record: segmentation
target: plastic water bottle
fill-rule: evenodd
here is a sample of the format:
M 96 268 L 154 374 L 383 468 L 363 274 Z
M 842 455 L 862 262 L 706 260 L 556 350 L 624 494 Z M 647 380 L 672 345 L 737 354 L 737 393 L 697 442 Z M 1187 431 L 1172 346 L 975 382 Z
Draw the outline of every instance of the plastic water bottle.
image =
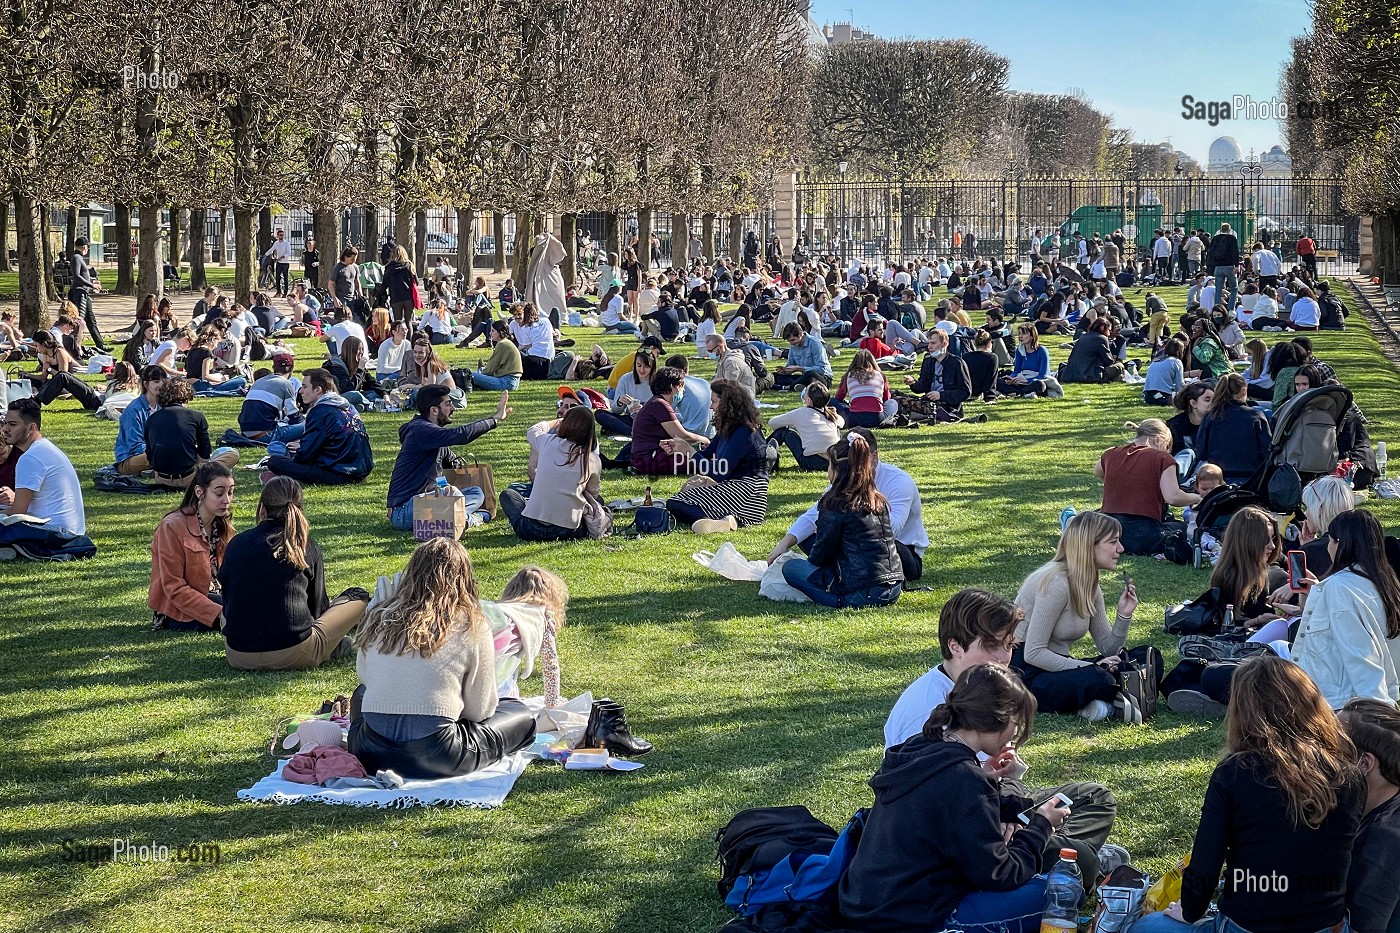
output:
M 1059 522 L 1062 534 L 1069 523 L 1077 514 L 1077 510 L 1072 506 L 1066 506 L 1061 512 L 1059 516 Z
M 1377 471 L 1380 477 L 1385 477 L 1388 459 L 1387 448 L 1386 442 L 1382 441 L 1376 445 L 1376 455 Z
M 1189 505 L 1183 508 L 1183 518 L 1187 527 L 1187 539 L 1194 538 L 1196 528 L 1195 513 Z
M 439 475 L 436 480 L 436 495 L 440 497 L 445 497 L 450 495 L 449 490 L 450 487 L 446 477 Z
M 1043 910 L 1040 929 L 1041 933 L 1061 933 L 1078 929 L 1079 912 L 1084 896 L 1084 888 L 1076 860 L 1077 852 L 1071 848 L 1062 848 L 1060 852 L 1060 860 L 1047 876 L 1045 905 Z

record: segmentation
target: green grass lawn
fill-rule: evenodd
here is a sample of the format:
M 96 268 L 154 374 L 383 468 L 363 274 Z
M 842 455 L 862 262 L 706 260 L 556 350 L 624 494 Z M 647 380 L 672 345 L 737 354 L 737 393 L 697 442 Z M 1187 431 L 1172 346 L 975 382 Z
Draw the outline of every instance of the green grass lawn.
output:
M 205 266 L 207 284 L 224 288 L 232 287 L 234 279 L 234 268 L 232 264 L 221 266 L 212 263 Z M 0 300 L 17 300 L 19 293 L 19 276 L 17 271 L 0 272 Z M 99 270 L 108 288 L 116 282 L 116 265 L 99 265 Z M 189 267 L 186 263 L 182 268 L 182 274 L 187 282 L 189 277 Z M 172 299 L 178 302 L 181 296 L 171 295 Z M 193 303 L 193 297 L 188 302 Z
M 547 545 L 519 543 L 502 518 L 466 536 L 484 594 L 495 596 L 519 565 L 535 561 L 562 573 L 574 594 L 560 648 L 566 694 L 587 690 L 625 702 L 634 731 L 658 745 L 637 774 L 563 772 L 558 765 L 533 763 L 501 810 L 380 810 L 238 803 L 234 793 L 270 771 L 266 745 L 275 722 L 356 686 L 352 661 L 305 673 L 253 675 L 228 669 L 218 638 L 150 631 L 145 601 L 152 530 L 174 499 L 92 493 L 91 471 L 110 460 L 116 428 L 62 402 L 46 411 L 45 433 L 70 454 L 83 480 L 96 560 L 74 565 L 0 564 L 0 727 L 12 745 L 0 774 L 0 930 L 333 929 L 705 932 L 726 919 L 714 891 L 713 832 L 742 807 L 800 802 L 837 826 L 872 798 L 866 782 L 879 763 L 883 720 L 902 688 L 937 661 L 936 614 L 951 592 L 977 585 L 1012 597 L 1024 575 L 1052 554 L 1062 506 L 1095 507 L 1101 491 L 1090 470 L 1100 451 L 1124 440 L 1123 422 L 1147 417 L 1138 386 L 1070 386 L 1065 400 L 999 403 L 987 423 L 881 432 L 881 455 L 918 479 L 931 543 L 923 582 L 936 591 L 907 593 L 890 609 L 837 613 L 762 600 L 752 584 L 729 583 L 694 564 L 689 555 L 725 540 L 689 535 Z M 1188 849 L 1222 728 L 1165 712 L 1143 728 L 1043 715 L 1025 752 L 1034 784 L 1097 779 L 1119 795 L 1116 836 L 1148 870 L 1159 871 Z M 335 592 L 401 568 L 415 543 L 384 520 L 384 498 L 402 414 L 367 415 L 379 465 L 364 486 L 309 489 L 306 506 Z M 1393 439 L 1400 416 L 1400 378 L 1363 325 L 1317 337 L 1318 354 L 1336 366 L 1372 422 L 1373 440 Z M 1207 574 L 1145 558 L 1126 558 L 1142 599 L 1131 641 L 1156 643 L 1175 664 L 1174 643 L 1160 631 L 1163 607 L 1201 592 Z M 514 396 L 510 421 L 469 448 L 495 467 L 498 486 L 525 475 L 525 427 L 553 413 L 554 384 L 533 383 Z M 215 842 L 222 848 L 218 865 L 75 864 L 64 860 L 63 840 L 109 845 L 116 838 L 164 843 Z M 788 469 L 775 476 L 768 523 L 729 536 L 748 557 L 760 557 L 822 490 L 824 478 Z M 251 527 L 258 493 L 256 474 L 238 471 L 236 526 Z M 237 401 L 200 400 L 216 434 L 235 422 Z M 605 498 L 639 493 L 647 480 L 614 472 L 605 476 Z M 496 398 L 477 392 L 459 421 L 488 414 Z M 1400 524 L 1400 507 L 1373 502 L 1390 531 Z M 302 369 L 310 365 L 320 345 L 301 342 Z M 453 351 L 453 362 L 475 364 L 482 351 Z M 618 356 L 629 342 L 610 337 L 602 342 Z M 574 330 L 585 351 L 598 332 Z M 784 408 L 795 402 L 796 395 L 766 395 Z M 656 492 L 672 493 L 680 480 L 662 479 Z M 1164 289 L 1178 311 L 1185 290 Z

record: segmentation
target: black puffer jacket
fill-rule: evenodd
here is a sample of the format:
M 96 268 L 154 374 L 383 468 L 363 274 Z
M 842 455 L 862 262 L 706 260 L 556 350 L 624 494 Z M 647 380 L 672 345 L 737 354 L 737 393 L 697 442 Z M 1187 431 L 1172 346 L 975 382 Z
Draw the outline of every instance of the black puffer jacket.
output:
M 396 259 L 388 263 L 385 267 L 382 281 L 387 289 L 390 302 L 400 302 L 411 301 L 413 297 L 414 277 L 412 269 L 406 264 Z
M 904 581 L 902 565 L 897 552 L 888 510 L 878 514 L 855 511 L 842 511 L 820 508 L 815 539 L 807 559 L 819 569 L 811 576 L 811 581 L 834 594 L 843 595 L 876 587 L 888 587 Z

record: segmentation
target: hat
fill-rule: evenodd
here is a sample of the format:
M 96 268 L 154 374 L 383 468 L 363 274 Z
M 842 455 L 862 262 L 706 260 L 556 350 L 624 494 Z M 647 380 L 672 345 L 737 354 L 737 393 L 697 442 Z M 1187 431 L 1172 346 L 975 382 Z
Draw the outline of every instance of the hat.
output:
M 653 348 L 659 350 L 664 350 L 664 345 L 661 339 L 653 335 L 649 335 L 641 340 L 641 347 L 646 348 Z
M 557 389 L 558 398 L 561 401 L 569 397 L 579 404 L 585 407 L 592 407 L 588 399 L 572 388 L 566 385 L 562 385 Z
M 293 371 L 295 363 L 295 357 L 287 353 L 276 353 L 271 358 L 274 371 Z

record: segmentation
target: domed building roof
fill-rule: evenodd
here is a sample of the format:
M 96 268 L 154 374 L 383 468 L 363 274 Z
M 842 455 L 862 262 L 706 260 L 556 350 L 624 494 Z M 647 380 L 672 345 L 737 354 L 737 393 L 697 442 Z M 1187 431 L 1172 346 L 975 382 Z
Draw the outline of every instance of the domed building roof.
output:
M 1210 165 L 1216 165 L 1233 163 L 1241 160 L 1242 154 L 1238 143 L 1233 137 L 1224 136 L 1215 140 L 1210 146 L 1208 161 Z

